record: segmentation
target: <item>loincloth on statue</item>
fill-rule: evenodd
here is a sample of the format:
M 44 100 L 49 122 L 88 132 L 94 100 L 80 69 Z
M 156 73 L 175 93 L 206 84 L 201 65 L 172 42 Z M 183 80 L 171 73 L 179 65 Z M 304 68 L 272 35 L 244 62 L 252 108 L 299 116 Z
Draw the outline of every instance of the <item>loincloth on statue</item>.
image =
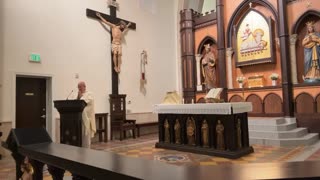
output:
M 114 44 L 113 42 L 111 49 L 113 54 L 114 53 L 120 55 L 122 54 L 122 48 L 121 44 Z

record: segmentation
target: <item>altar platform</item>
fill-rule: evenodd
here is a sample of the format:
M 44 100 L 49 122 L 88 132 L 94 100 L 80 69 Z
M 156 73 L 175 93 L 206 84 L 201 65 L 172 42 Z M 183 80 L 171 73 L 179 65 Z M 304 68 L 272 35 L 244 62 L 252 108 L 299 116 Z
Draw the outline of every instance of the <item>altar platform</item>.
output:
M 155 146 L 158 148 L 163 148 L 196 153 L 217 156 L 234 159 L 253 152 L 253 148 L 249 144 L 248 121 L 248 112 L 252 111 L 252 104 L 249 102 L 239 102 L 235 103 L 220 103 L 198 104 L 160 104 L 154 106 L 154 113 L 158 113 L 159 139 Z

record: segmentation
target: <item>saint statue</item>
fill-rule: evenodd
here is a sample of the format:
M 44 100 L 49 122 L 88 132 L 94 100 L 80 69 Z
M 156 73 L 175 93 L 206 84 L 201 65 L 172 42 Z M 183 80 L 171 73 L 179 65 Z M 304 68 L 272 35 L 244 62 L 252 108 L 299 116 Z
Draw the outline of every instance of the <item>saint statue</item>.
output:
M 165 134 L 165 141 L 166 143 L 170 143 L 170 137 L 169 124 L 167 119 L 166 119 L 164 124 Z
M 241 127 L 241 121 L 242 120 L 238 119 L 237 124 L 237 138 L 238 148 L 242 148 L 242 142 Z
M 220 120 L 218 120 L 218 122 L 216 126 L 216 131 L 217 145 L 217 149 L 221 150 L 225 150 L 224 135 L 224 127 Z
M 111 23 L 102 17 L 100 13 L 97 12 L 96 15 L 100 20 L 111 27 L 112 39 L 112 45 L 111 49 L 113 56 L 114 68 L 115 72 L 120 73 L 121 69 L 120 69 L 122 61 L 121 57 L 122 55 L 122 44 L 121 46 L 122 37 L 124 33 L 124 31 L 126 31 L 131 24 L 131 23 L 126 24 L 124 21 L 120 21 L 120 23 L 116 25 Z
M 178 119 L 177 118 L 174 126 L 175 134 L 175 143 L 177 144 L 181 144 L 181 134 L 180 136 L 181 132 L 181 129 L 180 124 Z
M 320 55 L 320 34 L 319 32 L 315 32 L 314 26 L 314 22 L 308 22 L 307 24 L 306 22 L 307 28 L 307 34 L 304 38 L 302 42 L 302 44 L 304 48 L 304 74 L 305 72 L 304 80 L 320 80 L 320 72 L 319 67 L 320 59 L 319 61 Z
M 187 123 L 187 134 L 188 144 L 191 145 L 195 145 L 195 124 L 193 119 L 192 118 L 188 118 Z
M 214 48 L 209 44 L 208 44 L 206 45 L 205 46 L 205 54 L 203 59 L 202 60 L 201 64 L 202 70 L 202 74 L 204 78 L 204 80 L 203 84 L 207 85 L 206 86 L 206 90 L 207 88 L 208 90 L 213 88 L 216 87 L 216 77 L 215 73 L 216 65 L 216 60 L 214 52 Z
M 30 162 L 29 163 L 29 159 L 30 158 L 26 157 L 20 167 L 21 168 L 21 172 L 23 173 L 20 179 L 23 180 L 32 180 L 33 178 L 34 170 Z
M 201 130 L 202 134 L 202 143 L 203 147 L 209 147 L 209 140 L 208 135 L 209 131 L 208 124 L 206 120 L 204 120 L 202 124 Z

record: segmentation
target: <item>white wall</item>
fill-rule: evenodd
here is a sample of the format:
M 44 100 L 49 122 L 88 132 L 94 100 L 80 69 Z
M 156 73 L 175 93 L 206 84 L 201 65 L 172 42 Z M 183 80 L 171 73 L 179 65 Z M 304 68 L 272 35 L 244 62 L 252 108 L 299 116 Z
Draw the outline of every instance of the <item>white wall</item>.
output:
M 201 12 L 202 13 L 211 12 L 211 10 L 215 10 L 216 12 L 216 1 L 212 0 L 204 0 L 203 6 Z
M 189 0 L 188 3 L 188 9 L 192 9 L 196 11 L 196 12 L 200 12 L 200 14 L 202 9 L 203 3 L 204 0 Z M 210 0 L 212 1 L 214 0 Z
M 16 73 L 25 74 L 45 75 L 52 76 L 52 100 L 65 99 L 71 90 L 76 89 L 76 85 L 79 80 L 87 81 L 87 88 L 95 94 L 96 112 L 109 112 L 109 105 L 108 96 L 111 92 L 111 78 L 110 35 L 104 29 L 98 21 L 87 18 L 84 10 L 88 8 L 109 14 L 109 9 L 105 0 L 31 0 L 27 1 L 15 0 L 0 0 L 0 7 L 0 86 L 0 121 L 13 121 L 15 111 L 13 103 L 15 96 L 13 79 Z M 128 31 L 125 37 L 123 48 L 123 61 L 119 89 L 120 93 L 125 93 L 132 103 L 127 106 L 132 112 L 151 112 L 153 104 L 160 103 L 166 92 L 176 90 L 177 86 L 177 32 L 177 2 L 170 0 L 155 0 L 156 8 L 153 13 L 139 8 L 137 0 L 117 0 L 120 6 L 117 16 L 137 23 L 137 29 Z M 140 68 L 140 54 L 143 49 L 147 50 L 149 58 L 146 75 L 148 81 L 146 86 L 147 92 L 145 96 L 139 92 Z M 28 56 L 31 52 L 41 54 L 42 64 L 28 63 Z M 58 113 L 54 110 L 53 118 L 58 117 Z M 74 78 L 77 72 L 81 78 Z

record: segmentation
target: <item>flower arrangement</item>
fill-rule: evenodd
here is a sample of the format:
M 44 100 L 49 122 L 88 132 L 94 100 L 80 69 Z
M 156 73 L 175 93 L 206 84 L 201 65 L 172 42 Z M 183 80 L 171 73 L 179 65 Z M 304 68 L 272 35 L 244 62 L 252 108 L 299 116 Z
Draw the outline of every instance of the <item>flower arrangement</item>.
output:
M 277 80 L 279 77 L 280 76 L 276 73 L 273 73 L 269 76 L 271 80 Z
M 240 76 L 236 78 L 236 81 L 239 83 L 243 83 L 245 79 L 245 78 L 246 77 Z

